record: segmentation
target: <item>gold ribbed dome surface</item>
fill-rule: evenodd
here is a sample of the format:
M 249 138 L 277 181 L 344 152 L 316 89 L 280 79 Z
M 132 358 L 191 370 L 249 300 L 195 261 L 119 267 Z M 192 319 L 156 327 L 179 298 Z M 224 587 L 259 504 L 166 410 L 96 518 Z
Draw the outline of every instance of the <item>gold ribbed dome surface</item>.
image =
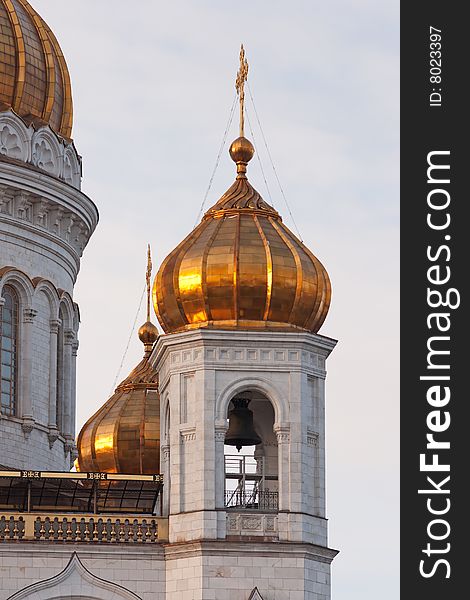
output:
M 13 109 L 17 114 L 28 122 L 47 124 L 57 133 L 67 138 L 71 137 L 73 112 L 70 78 L 64 56 L 56 39 L 49 27 L 26 0 L 0 0 L 0 110 Z
M 160 402 L 158 392 L 158 375 L 148 360 L 149 351 L 144 358 L 125 380 L 117 387 L 114 393 L 109 399 L 87 422 L 81 430 L 77 440 L 78 454 L 78 470 L 82 472 L 99 472 L 141 474 L 158 474 L 160 470 Z
M 154 281 L 153 292 L 154 307 L 161 325 L 166 333 L 182 331 L 195 328 L 296 330 L 300 329 L 318 332 L 328 312 L 331 295 L 331 288 L 327 272 L 321 263 L 299 239 L 284 225 L 278 212 L 264 201 L 245 176 L 247 163 L 253 155 L 251 143 L 239 137 L 230 147 L 230 154 L 237 163 L 237 179 L 215 205 L 207 211 L 201 222 L 164 260 Z

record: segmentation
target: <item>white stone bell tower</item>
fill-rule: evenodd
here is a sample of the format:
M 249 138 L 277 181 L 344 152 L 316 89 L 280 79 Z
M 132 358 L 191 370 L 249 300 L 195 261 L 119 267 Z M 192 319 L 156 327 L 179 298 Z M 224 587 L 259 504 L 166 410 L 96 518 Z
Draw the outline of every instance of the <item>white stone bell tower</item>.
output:
M 255 587 L 268 598 L 329 599 L 329 566 L 336 553 L 327 547 L 327 524 L 325 512 L 325 442 L 324 427 L 326 358 L 335 346 L 335 340 L 308 333 L 197 330 L 160 337 L 154 354 L 159 373 L 163 428 L 162 463 L 166 486 L 165 507 L 169 515 L 170 556 L 174 555 L 174 565 L 167 573 L 168 598 L 181 598 L 181 574 L 188 565 L 193 576 L 184 579 L 185 590 L 200 588 L 200 593 L 190 598 L 247 598 Z M 258 463 L 263 459 L 265 472 L 252 470 L 251 481 L 263 481 L 265 487 L 254 492 L 249 480 L 234 494 L 227 491 L 234 474 L 224 453 L 224 441 L 228 424 L 227 418 L 231 399 L 251 395 L 255 427 L 262 440 L 255 452 Z M 268 590 L 284 590 L 284 595 L 268 596 Z M 245 590 L 245 594 L 234 595 L 235 590 Z M 237 484 L 244 475 L 238 472 Z
M 161 462 L 165 485 L 164 515 L 169 517 L 169 544 L 165 549 L 167 599 L 222 600 L 330 600 L 330 564 L 337 552 L 328 547 L 325 499 L 325 392 L 326 360 L 337 342 L 318 333 L 330 307 L 331 287 L 326 269 L 305 245 L 284 225 L 278 212 L 263 200 L 247 179 L 247 165 L 255 151 L 243 133 L 244 85 L 248 69 L 242 46 L 237 84 L 240 100 L 240 137 L 231 144 L 230 154 L 237 166 L 236 180 L 215 205 L 206 212 L 200 224 L 165 258 L 154 281 L 154 307 L 165 334 L 158 339 L 150 359 L 158 372 L 161 414 Z

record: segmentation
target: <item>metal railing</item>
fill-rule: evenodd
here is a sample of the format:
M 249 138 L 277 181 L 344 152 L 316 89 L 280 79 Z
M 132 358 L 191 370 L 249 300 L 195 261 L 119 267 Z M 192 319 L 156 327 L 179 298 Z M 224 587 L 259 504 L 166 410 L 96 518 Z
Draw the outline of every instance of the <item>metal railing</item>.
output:
M 277 475 L 266 474 L 266 465 L 264 457 L 256 457 L 248 455 L 225 455 L 225 507 L 232 509 L 243 509 L 265 511 L 278 511 L 278 492 L 267 487 L 277 487 Z
M 255 489 L 250 490 L 240 489 L 237 488 L 233 491 L 225 491 L 225 507 L 233 509 L 262 510 L 260 511 L 278 511 L 278 492 L 270 491 L 263 491 Z

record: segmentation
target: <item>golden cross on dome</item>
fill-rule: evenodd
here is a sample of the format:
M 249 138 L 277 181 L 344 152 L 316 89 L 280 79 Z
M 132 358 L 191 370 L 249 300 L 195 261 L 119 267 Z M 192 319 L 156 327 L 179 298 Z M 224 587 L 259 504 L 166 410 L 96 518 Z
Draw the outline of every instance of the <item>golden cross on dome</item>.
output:
M 148 243 L 147 262 L 146 278 L 147 290 L 147 321 L 150 321 L 150 306 L 151 286 L 151 281 L 152 265 L 150 245 Z
M 247 82 L 248 70 L 249 66 L 247 61 L 245 57 L 245 51 L 242 43 L 241 45 L 240 54 L 240 65 L 239 69 L 237 73 L 236 84 L 236 89 L 239 96 L 240 106 L 240 137 L 244 137 L 244 102 L 245 98 L 244 87 L 246 80 Z

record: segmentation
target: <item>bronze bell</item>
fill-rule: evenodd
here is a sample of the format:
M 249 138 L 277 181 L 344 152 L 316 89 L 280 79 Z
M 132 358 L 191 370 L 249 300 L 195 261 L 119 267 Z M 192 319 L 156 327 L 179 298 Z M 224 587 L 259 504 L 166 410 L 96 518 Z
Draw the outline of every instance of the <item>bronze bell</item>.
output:
M 262 441 L 254 429 L 253 420 L 253 413 L 248 407 L 250 399 L 232 399 L 234 407 L 229 413 L 229 426 L 225 438 L 225 444 L 235 446 L 239 452 L 242 446 L 250 446 L 260 444 Z

